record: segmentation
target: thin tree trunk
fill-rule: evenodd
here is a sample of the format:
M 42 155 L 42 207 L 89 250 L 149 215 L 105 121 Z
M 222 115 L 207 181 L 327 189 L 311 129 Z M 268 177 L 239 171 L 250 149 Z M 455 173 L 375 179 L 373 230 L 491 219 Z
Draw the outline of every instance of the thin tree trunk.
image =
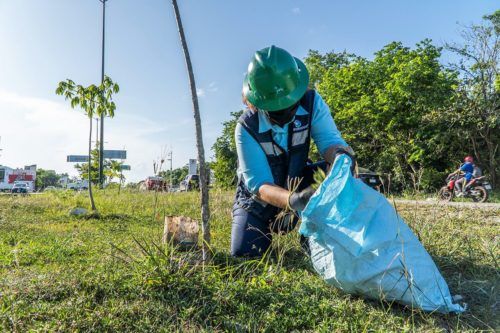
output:
M 185 58 L 188 73 L 192 99 L 196 131 L 196 138 L 198 155 L 200 178 L 201 202 L 202 229 L 203 239 L 202 252 L 203 250 L 203 261 L 207 260 L 209 255 L 208 251 L 208 247 L 210 244 L 210 228 L 209 219 L 210 215 L 209 208 L 208 176 L 205 161 L 205 156 L 202 135 L 202 130 L 197 93 L 194 75 L 190 57 L 177 2 L 177 0 L 172 0 L 175 16 L 183 51 Z
M 96 211 L 96 207 L 94 201 L 92 190 L 91 171 L 91 161 L 92 141 L 92 121 L 93 121 L 92 117 L 89 117 L 90 121 L 89 135 L 88 156 L 88 184 L 89 196 L 91 204 L 91 208 L 94 213 Z
M 490 180 L 493 186 L 496 187 L 497 183 L 497 177 L 496 172 L 497 168 L 496 163 L 497 159 L 496 158 L 498 148 L 498 144 L 495 144 L 494 139 L 490 138 L 492 137 L 491 133 L 487 133 L 485 139 L 486 144 L 489 157 L 489 163 L 488 167 L 490 175 Z
M 118 194 L 120 194 L 122 184 L 123 180 L 123 172 L 121 169 L 120 173 L 119 184 L 118 190 Z

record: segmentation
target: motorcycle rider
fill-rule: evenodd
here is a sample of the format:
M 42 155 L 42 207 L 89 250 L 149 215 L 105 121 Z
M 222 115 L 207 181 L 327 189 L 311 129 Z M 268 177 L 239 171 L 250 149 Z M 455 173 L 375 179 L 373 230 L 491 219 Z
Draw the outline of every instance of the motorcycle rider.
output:
M 464 176 L 457 180 L 455 184 L 461 191 L 462 192 L 457 195 L 462 197 L 465 193 L 467 184 L 468 184 L 473 177 L 474 169 L 474 160 L 472 156 L 469 155 L 464 158 L 464 162 L 459 169 L 454 172 L 454 174 L 464 173 Z
M 243 101 L 247 105 L 247 109 L 238 121 L 235 131 L 235 137 L 238 159 L 238 183 L 232 217 L 231 252 L 232 256 L 261 256 L 268 250 L 272 240 L 272 232 L 286 232 L 292 230 L 297 221 L 294 214 L 287 214 L 287 223 L 275 223 L 280 216 L 280 212 L 301 212 L 314 192 L 311 186 L 314 166 L 326 169 L 327 164 L 332 164 L 338 154 L 346 154 L 353 159 L 353 152 L 343 139 L 337 128 L 327 105 L 316 91 L 308 89 L 309 74 L 304 64 L 285 50 L 274 46 L 257 51 L 254 55 L 248 67 L 248 72 L 243 85 Z M 326 161 L 321 164 L 307 164 L 311 138 Z M 298 189 L 294 189 L 288 182 L 287 179 L 302 179 Z

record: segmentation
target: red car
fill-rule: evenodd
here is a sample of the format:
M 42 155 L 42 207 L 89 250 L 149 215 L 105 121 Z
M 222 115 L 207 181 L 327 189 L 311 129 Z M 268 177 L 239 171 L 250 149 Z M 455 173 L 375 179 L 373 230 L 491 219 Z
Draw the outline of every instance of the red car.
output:
M 150 176 L 149 178 L 148 176 L 144 182 L 144 189 L 150 191 L 167 191 L 168 189 L 168 185 L 166 181 L 161 177 L 157 176 Z

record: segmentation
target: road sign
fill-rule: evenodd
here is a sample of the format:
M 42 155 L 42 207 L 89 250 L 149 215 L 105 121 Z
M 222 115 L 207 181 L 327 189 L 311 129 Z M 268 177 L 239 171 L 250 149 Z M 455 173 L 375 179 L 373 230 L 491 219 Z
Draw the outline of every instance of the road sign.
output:
M 127 157 L 127 152 L 124 150 L 104 150 L 103 154 L 105 159 L 126 159 Z
M 127 158 L 127 152 L 124 150 L 104 150 L 104 158 L 107 159 L 122 159 L 122 160 Z M 67 162 L 73 162 L 78 163 L 87 162 L 88 160 L 88 156 L 86 155 L 68 155 L 67 158 Z
M 86 155 L 68 155 L 67 158 L 67 162 L 71 162 L 78 163 L 87 162 L 88 160 L 88 156 Z
M 121 165 L 121 169 L 122 171 L 124 170 L 129 171 L 131 170 L 131 166 L 129 165 Z

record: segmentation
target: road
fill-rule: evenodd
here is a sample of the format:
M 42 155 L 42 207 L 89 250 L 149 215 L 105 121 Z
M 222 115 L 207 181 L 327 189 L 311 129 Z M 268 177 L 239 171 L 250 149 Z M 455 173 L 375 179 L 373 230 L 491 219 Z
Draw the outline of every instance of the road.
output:
M 476 209 L 489 210 L 500 210 L 500 203 L 491 203 L 485 202 L 487 203 L 463 202 L 450 202 L 434 200 L 430 199 L 426 200 L 408 200 L 398 199 L 394 200 L 389 198 L 387 199 L 391 202 L 395 201 L 396 204 L 400 203 L 403 204 L 423 205 L 434 206 L 450 206 L 455 207 Z

